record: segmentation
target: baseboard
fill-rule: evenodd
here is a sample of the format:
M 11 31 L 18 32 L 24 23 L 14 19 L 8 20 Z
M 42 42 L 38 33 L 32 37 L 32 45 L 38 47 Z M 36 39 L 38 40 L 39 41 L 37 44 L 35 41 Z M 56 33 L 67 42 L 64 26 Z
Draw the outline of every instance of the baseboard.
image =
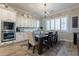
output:
M 68 42 L 73 42 L 73 40 L 64 39 L 60 39 L 60 40 Z

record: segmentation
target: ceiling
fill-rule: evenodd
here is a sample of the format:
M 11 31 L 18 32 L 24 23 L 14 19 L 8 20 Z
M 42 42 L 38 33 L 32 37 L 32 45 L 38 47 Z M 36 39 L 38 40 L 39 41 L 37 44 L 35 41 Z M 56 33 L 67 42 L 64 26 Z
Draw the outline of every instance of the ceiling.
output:
M 44 16 L 44 12 L 45 8 L 44 3 L 9 3 L 8 5 L 12 6 L 16 8 L 22 9 L 26 11 L 28 11 L 32 14 L 38 16 L 36 17 L 40 17 Z M 74 6 L 79 6 L 79 4 L 77 3 L 46 3 L 47 5 L 46 6 L 46 10 L 48 13 L 48 15 L 54 14 L 55 13 L 66 9 L 76 7 Z

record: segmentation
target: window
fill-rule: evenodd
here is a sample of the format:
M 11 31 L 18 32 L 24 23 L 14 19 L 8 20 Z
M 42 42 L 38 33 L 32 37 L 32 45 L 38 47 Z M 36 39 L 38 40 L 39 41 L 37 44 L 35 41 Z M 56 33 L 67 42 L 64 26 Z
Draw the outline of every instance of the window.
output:
M 49 30 L 56 30 L 67 31 L 67 17 L 60 17 L 58 18 L 53 19 L 49 20 L 46 20 L 46 29 Z
M 36 27 L 36 20 L 32 20 L 32 27 Z
M 51 23 L 51 30 L 54 30 L 55 28 L 54 18 L 53 20 L 52 18 Z
M 61 19 L 57 18 L 55 20 L 55 30 L 60 30 L 60 20 Z
M 36 20 L 36 27 L 40 27 L 40 21 L 38 20 Z
M 46 23 L 47 26 L 46 27 L 47 30 L 50 30 L 50 20 L 47 20 Z
M 39 20 L 31 20 L 30 23 L 31 21 L 31 26 L 34 27 L 39 27 L 40 25 L 40 24 Z
M 62 19 L 61 17 L 61 30 L 66 31 L 67 29 L 67 17 L 63 17 Z

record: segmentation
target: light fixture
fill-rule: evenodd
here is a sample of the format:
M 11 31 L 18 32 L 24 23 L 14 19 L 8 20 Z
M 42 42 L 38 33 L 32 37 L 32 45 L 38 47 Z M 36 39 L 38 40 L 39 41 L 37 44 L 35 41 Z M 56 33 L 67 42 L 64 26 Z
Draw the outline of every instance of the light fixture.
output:
M 48 4 L 44 3 L 44 19 L 45 17 L 45 20 L 48 15 L 47 9 L 47 5 Z
M 44 6 L 48 5 L 46 4 L 45 2 Z
M 45 20 L 49 15 L 49 13 L 47 9 L 47 5 L 48 4 L 44 3 L 44 13 L 43 11 L 44 15 L 43 13 Z
M 6 2 L 5 7 L 8 8 L 8 4 Z
M 6 3 L 1 3 L 0 6 L 4 8 L 8 8 L 8 4 Z

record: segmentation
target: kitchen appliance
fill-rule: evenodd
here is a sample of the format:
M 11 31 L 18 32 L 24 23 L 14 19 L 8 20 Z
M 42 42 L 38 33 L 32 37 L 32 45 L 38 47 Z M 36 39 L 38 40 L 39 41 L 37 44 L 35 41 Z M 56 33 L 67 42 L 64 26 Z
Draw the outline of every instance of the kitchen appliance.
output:
M 1 23 L 1 27 L 2 31 L 1 32 L 2 36 L 0 37 L 2 37 L 1 41 L 3 42 L 15 40 L 15 23 L 13 22 L 9 22 L 5 21 Z
M 9 30 L 14 31 L 15 29 L 15 23 L 13 22 L 3 22 L 3 25 L 2 23 L 3 28 L 1 29 L 6 30 L 8 30 L 11 31 Z

